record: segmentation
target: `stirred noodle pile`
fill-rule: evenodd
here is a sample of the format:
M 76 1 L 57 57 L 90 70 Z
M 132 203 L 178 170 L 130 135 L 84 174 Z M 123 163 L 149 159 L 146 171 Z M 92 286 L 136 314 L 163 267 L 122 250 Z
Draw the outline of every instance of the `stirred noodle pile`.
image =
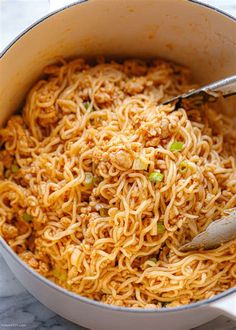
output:
M 67 62 L 63 60 L 46 68 L 44 77 L 29 92 L 21 115 L 14 115 L 8 121 L 6 127 L 0 130 L 1 147 L 0 154 L 0 233 L 16 253 L 33 269 L 62 286 L 81 295 L 110 304 L 121 306 L 150 308 L 186 304 L 210 297 L 236 285 L 236 241 L 227 243 L 220 247 L 209 251 L 180 252 L 180 246 L 189 241 L 227 210 L 236 206 L 236 173 L 234 149 L 236 138 L 229 120 L 208 105 L 173 111 L 172 105 L 158 106 L 162 101 L 194 87 L 190 82 L 188 70 L 178 65 L 161 60 L 145 63 L 139 60 L 127 60 L 121 63 L 116 62 L 88 64 L 82 58 Z

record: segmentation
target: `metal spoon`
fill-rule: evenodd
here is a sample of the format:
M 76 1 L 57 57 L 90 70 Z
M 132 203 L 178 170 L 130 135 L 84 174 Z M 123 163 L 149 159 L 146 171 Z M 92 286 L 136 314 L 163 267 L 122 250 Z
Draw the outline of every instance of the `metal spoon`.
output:
M 220 219 L 213 222 L 206 228 L 207 229 L 194 237 L 192 241 L 184 245 L 179 249 L 184 252 L 193 250 L 204 249 L 212 249 L 218 247 L 224 243 L 225 243 L 236 238 L 236 207 L 226 212 L 229 213 Z
M 162 105 L 165 105 L 169 103 L 174 103 L 176 110 L 181 107 L 189 106 L 190 104 L 195 106 L 200 105 L 207 102 L 215 102 L 220 96 L 227 97 L 236 94 L 236 75 L 233 75 L 207 85 L 195 90 L 192 90 L 188 92 L 163 102 Z
M 211 249 L 220 246 L 220 245 L 236 238 L 236 208 L 229 211 L 227 216 L 215 221 L 208 226 L 205 231 L 199 234 L 190 242 L 182 246 L 180 250 L 184 252 L 197 249 Z M 190 91 L 186 93 L 173 98 L 166 101 L 161 104 L 175 103 L 175 110 L 181 107 L 186 107 L 195 105 L 196 106 L 200 105 L 206 102 L 215 102 L 220 96 L 227 97 L 236 94 L 236 75 L 234 75 L 223 79 L 204 86 L 198 89 Z

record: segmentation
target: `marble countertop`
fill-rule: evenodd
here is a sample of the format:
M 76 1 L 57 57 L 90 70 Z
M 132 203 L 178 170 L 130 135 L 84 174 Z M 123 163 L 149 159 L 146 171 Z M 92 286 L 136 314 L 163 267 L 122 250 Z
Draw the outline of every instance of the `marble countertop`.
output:
M 85 329 L 68 321 L 57 315 L 44 306 L 28 293 L 16 279 L 0 255 L 0 330 L 4 330 L 9 329 L 13 330 L 17 329 L 38 330 L 80 330 Z M 8 42 L 21 31 L 38 18 L 44 15 L 48 12 L 57 8 L 64 3 L 72 3 L 72 0 L 0 0 L 0 52 Z M 236 330 L 236 321 L 231 320 L 221 315 L 215 320 L 195 329 L 196 330 Z M 203 0 L 201 1 L 221 9 L 236 17 L 236 0 Z

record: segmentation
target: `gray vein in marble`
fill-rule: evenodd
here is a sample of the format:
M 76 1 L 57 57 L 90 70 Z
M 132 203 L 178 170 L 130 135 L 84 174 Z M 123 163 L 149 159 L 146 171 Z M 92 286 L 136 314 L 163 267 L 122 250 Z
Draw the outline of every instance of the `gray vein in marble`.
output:
M 82 330 L 85 329 L 68 321 L 57 315 L 39 302 L 25 290 L 22 286 L 14 277 L 7 266 L 4 260 L 0 257 L 0 330 L 18 329 L 35 330 L 44 330 L 48 329 L 57 330 L 63 330 L 67 329 L 72 330 Z

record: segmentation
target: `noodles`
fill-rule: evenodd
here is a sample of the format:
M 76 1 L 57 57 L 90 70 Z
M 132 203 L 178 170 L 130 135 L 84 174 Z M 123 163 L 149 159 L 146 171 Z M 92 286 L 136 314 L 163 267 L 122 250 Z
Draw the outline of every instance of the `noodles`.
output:
M 205 251 L 180 252 L 180 247 L 191 239 L 223 214 L 225 210 L 236 206 L 236 171 L 234 147 L 236 139 L 230 120 L 208 105 L 173 111 L 172 105 L 158 106 L 162 101 L 194 87 L 190 82 L 188 69 L 159 59 L 146 64 L 139 60 L 128 60 L 121 63 L 101 61 L 95 65 L 90 65 L 81 58 L 68 62 L 63 60 L 46 68 L 44 78 L 33 87 L 26 100 L 22 115 L 13 115 L 0 133 L 2 148 L 0 152 L 0 233 L 17 254 L 35 270 L 64 287 L 81 295 L 110 304 L 121 306 L 150 308 L 186 304 L 210 297 L 236 285 L 236 241 L 229 242 L 213 250 Z

